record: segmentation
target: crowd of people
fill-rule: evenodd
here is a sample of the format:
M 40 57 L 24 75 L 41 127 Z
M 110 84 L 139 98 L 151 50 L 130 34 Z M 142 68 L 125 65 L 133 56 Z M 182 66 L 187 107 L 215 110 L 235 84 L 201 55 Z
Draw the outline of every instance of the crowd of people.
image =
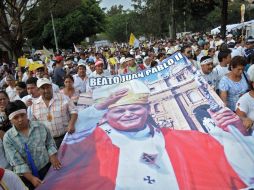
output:
M 136 73 L 140 71 L 160 65 L 165 58 L 177 52 L 181 52 L 191 63 L 214 89 L 226 106 L 237 114 L 241 119 L 247 131 L 251 136 L 254 125 L 254 39 L 250 36 L 246 40 L 238 39 L 229 33 L 224 41 L 220 36 L 204 35 L 197 34 L 193 35 L 188 34 L 181 39 L 175 40 L 157 40 L 153 42 L 147 41 L 140 43 L 139 47 L 132 48 L 126 44 L 114 43 L 110 46 L 96 48 L 92 47 L 74 52 L 64 51 L 60 54 L 49 56 L 41 54 L 32 55 L 28 57 L 39 64 L 32 70 L 27 66 L 21 67 L 16 63 L 8 64 L 2 61 L 0 69 L 1 76 L 0 87 L 0 167 L 11 170 L 15 173 L 13 178 L 17 178 L 16 173 L 21 179 L 19 189 L 33 189 L 43 183 L 43 179 L 51 165 L 56 169 L 63 167 L 57 157 L 57 153 L 66 132 L 71 133 L 75 132 L 75 125 L 78 115 L 77 104 L 81 93 L 91 93 L 94 89 L 89 86 L 89 78 L 104 77 L 109 77 L 119 74 Z

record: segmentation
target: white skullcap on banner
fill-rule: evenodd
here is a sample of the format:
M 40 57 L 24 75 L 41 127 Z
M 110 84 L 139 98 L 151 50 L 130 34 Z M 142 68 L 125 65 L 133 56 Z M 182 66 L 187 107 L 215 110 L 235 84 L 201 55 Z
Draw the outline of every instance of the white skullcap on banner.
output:
M 109 106 L 109 108 L 117 106 L 132 104 L 147 104 L 148 102 L 148 98 L 150 94 L 150 90 L 149 89 L 142 81 L 138 80 L 132 80 L 126 82 L 113 85 L 103 86 L 99 88 L 94 89 L 93 94 L 93 100 L 96 102 L 100 102 L 107 98 L 111 95 L 120 90 L 127 89 L 128 89 L 127 95 L 118 100 L 117 102 Z

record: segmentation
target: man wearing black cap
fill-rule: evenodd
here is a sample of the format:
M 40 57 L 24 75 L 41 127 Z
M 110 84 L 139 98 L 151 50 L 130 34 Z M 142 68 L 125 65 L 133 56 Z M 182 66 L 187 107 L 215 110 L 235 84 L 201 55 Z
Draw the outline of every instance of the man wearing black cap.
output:
M 246 48 L 244 52 L 244 56 L 247 60 L 249 62 L 251 61 L 251 57 L 253 57 L 254 55 L 254 38 L 251 36 L 249 36 L 246 41 L 245 46 L 246 44 Z M 253 61 L 252 62 L 253 64 Z

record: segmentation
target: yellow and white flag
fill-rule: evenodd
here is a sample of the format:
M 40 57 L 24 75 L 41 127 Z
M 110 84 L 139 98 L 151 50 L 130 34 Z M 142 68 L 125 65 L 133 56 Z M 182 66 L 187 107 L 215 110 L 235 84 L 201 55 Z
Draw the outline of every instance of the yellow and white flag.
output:
M 43 64 L 37 61 L 33 61 L 35 62 L 31 62 L 29 65 L 29 71 L 34 71 L 39 68 L 43 68 L 45 66 Z
M 135 47 L 133 48 L 139 47 L 139 43 L 140 43 L 138 39 L 137 40 L 133 33 L 130 34 L 129 45 Z
M 18 63 L 19 67 L 26 67 L 26 66 L 28 62 L 27 58 L 23 57 L 19 57 L 21 58 L 18 58 Z
M 73 42 L 74 50 L 76 53 L 79 53 L 80 51 Z
M 52 55 L 54 55 L 54 53 L 50 51 L 44 46 L 43 47 L 43 52 L 42 50 L 43 55 L 50 57 Z

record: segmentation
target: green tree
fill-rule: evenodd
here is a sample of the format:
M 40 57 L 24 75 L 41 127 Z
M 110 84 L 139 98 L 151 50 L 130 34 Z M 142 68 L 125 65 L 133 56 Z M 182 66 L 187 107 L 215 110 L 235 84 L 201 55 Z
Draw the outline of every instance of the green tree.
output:
M 130 14 L 123 10 L 123 6 L 122 5 L 116 6 L 117 5 L 113 6 L 107 11 L 106 24 L 105 31 L 107 35 L 111 41 L 118 41 L 123 42 L 127 40 L 128 32 L 128 27 L 130 19 L 129 15 Z
M 24 43 L 25 43 L 23 27 L 24 25 L 27 21 L 24 17 L 24 13 L 29 9 L 33 9 L 34 5 L 35 7 L 39 1 L 37 0 L 31 2 L 28 0 L 1 0 L 0 3 L 0 44 L 3 46 L 10 52 L 13 59 L 17 59 L 21 54 L 22 56 L 22 48 Z
M 244 3 L 246 7 L 245 16 L 245 22 L 254 18 L 254 13 L 251 4 L 250 4 L 246 1 L 239 0 L 235 0 L 233 1 L 229 1 L 228 4 L 227 18 L 227 22 L 225 22 L 225 27 L 227 24 L 231 24 L 240 23 L 241 18 L 240 13 L 240 6 Z M 220 1 L 218 1 L 218 3 L 213 11 L 209 13 L 206 19 L 208 24 L 209 24 L 210 28 L 211 29 L 221 25 L 221 20 L 222 2 Z
M 223 0 L 222 2 L 221 17 L 221 30 L 222 38 L 225 38 L 226 30 L 227 21 L 228 15 L 228 0 Z
M 85 39 L 85 37 L 89 37 L 104 30 L 104 26 L 105 20 L 105 16 L 104 12 L 100 9 L 99 4 L 96 0 L 76 0 L 76 5 L 71 1 L 64 0 L 62 1 L 58 1 L 52 8 L 50 3 L 44 3 L 39 6 L 37 10 L 33 10 L 34 17 L 39 19 L 35 22 L 44 24 L 39 24 L 38 29 L 35 27 L 31 28 L 26 26 L 26 33 L 32 44 L 34 46 L 37 48 L 42 47 L 42 45 L 46 45 L 50 47 L 54 47 L 54 39 L 51 20 L 50 16 L 49 9 L 51 9 L 55 19 L 54 21 L 56 30 L 58 43 L 60 47 L 65 48 L 71 47 L 72 43 L 77 43 Z M 48 10 L 46 15 L 37 15 L 44 10 Z
M 141 20 L 139 24 L 142 25 L 145 34 L 149 33 L 156 37 L 164 37 L 171 33 L 171 36 L 174 37 L 176 32 L 190 31 L 205 31 L 209 26 L 206 21 L 206 16 L 212 11 L 216 8 L 217 2 L 213 0 L 206 0 L 208 1 L 200 0 L 184 0 L 180 1 L 172 0 L 159 0 L 155 1 L 151 0 L 132 0 L 135 11 L 140 14 Z
M 61 1 L 59 0 L 43 0 L 35 8 L 28 11 L 25 17 L 28 22 L 24 25 L 24 32 L 26 36 L 29 40 L 29 44 L 31 44 L 36 48 L 41 48 L 43 44 L 46 45 L 46 44 L 53 48 L 53 42 L 51 45 L 50 40 L 43 39 L 42 35 L 44 28 L 47 24 L 47 23 L 51 22 L 50 12 L 51 10 L 53 14 L 56 19 L 58 18 L 62 18 L 76 9 L 81 6 L 81 1 L 79 0 L 66 1 L 66 0 Z M 51 27 L 52 35 L 53 33 L 52 29 Z

